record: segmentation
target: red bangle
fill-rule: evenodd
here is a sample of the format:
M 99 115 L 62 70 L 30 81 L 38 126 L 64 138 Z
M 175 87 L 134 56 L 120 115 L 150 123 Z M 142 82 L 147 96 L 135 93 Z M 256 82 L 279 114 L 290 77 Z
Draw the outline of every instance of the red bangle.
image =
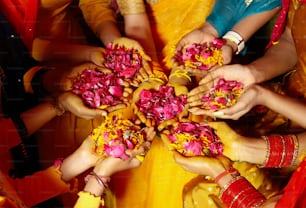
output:
M 226 170 L 218 175 L 215 179 L 215 183 L 216 183 L 218 184 L 220 179 L 229 174 L 231 175 L 238 176 L 239 174 L 239 173 L 235 168 L 231 167 L 227 170 Z
M 297 138 L 295 135 L 288 135 L 282 136 L 276 135 L 273 135 L 269 136 L 264 136 L 263 138 L 265 139 L 267 146 L 267 151 L 265 161 L 260 167 L 279 168 L 283 167 L 287 167 L 294 164 L 298 153 L 298 148 L 299 146 Z
M 256 207 L 260 205 L 266 200 L 264 196 L 255 189 L 244 177 L 238 176 L 232 180 L 225 186 L 223 188 L 220 193 L 220 197 L 225 206 L 231 208 L 252 208 Z

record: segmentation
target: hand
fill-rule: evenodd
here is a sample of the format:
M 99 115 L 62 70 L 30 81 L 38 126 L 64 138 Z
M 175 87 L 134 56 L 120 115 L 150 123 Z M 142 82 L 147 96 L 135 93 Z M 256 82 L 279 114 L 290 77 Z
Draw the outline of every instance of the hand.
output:
M 248 112 L 255 106 L 261 104 L 260 100 L 262 96 L 259 96 L 262 94 L 263 88 L 260 86 L 256 85 L 252 85 L 252 86 L 245 90 L 240 98 L 238 99 L 236 104 L 228 108 L 220 110 L 220 111 L 213 113 L 215 117 L 221 118 L 224 119 L 230 119 L 237 120 Z M 197 112 L 200 113 L 200 111 Z
M 65 92 L 58 95 L 57 100 L 58 104 L 67 111 L 69 111 L 75 115 L 82 118 L 87 119 L 91 119 L 103 116 L 106 116 L 108 112 L 110 112 L 126 107 L 126 105 L 124 104 L 120 104 L 115 106 L 111 106 L 103 110 L 99 109 L 93 109 L 86 106 L 85 105 L 82 99 L 77 95 L 71 92 Z
M 129 159 L 125 160 L 119 159 L 121 158 L 108 157 L 99 159 L 96 165 L 95 164 L 94 172 L 99 175 L 101 175 L 105 177 L 111 176 L 115 173 L 137 167 L 141 164 L 141 161 L 134 157 L 137 155 L 135 153 L 129 152 L 125 152 L 130 155 Z M 139 150 L 138 152 L 137 154 L 139 154 Z
M 215 129 L 215 132 L 218 136 L 224 145 L 223 154 L 224 155 L 229 158 L 233 161 L 243 161 L 243 159 L 240 155 L 242 151 L 241 150 L 241 145 L 243 141 L 245 141 L 246 138 L 240 135 L 234 130 L 229 127 L 225 122 L 208 122 L 208 125 L 214 129 Z M 236 151 L 239 150 L 241 151 Z
M 226 170 L 230 169 L 231 166 L 229 161 L 224 157 L 216 157 L 218 158 L 201 156 L 187 157 L 183 156 L 176 151 L 173 151 L 173 156 L 176 163 L 180 165 L 185 170 L 194 173 L 206 176 L 211 176 L 209 177 L 215 178 L 220 174 Z
M 104 57 L 105 49 L 100 47 L 94 47 L 89 53 L 89 60 L 93 63 L 98 66 L 103 67 L 104 59 Z
M 243 86 L 245 89 L 251 85 L 254 84 L 255 81 L 250 69 L 247 66 L 235 64 L 236 65 L 228 65 L 216 68 L 213 70 L 209 71 L 209 73 L 199 82 L 199 86 L 191 90 L 188 94 L 188 101 L 191 107 L 197 106 L 201 105 L 201 98 L 208 92 L 210 88 L 214 86 L 220 78 L 223 78 L 227 80 L 234 80 L 243 83 Z
M 218 37 L 216 36 L 209 31 L 201 28 L 194 30 L 182 37 L 182 38 L 178 43 L 176 47 L 176 50 L 181 50 L 186 47 L 192 45 L 190 44 L 199 43 L 203 43 L 213 41 L 213 40 Z
M 61 64 L 59 65 L 55 65 L 53 69 L 48 71 L 44 76 L 43 80 L 44 82 L 44 87 L 48 92 L 67 91 L 71 90 L 73 85 L 73 81 L 77 76 L 81 74 L 83 70 L 88 69 L 96 69 L 104 73 L 111 73 L 112 71 L 103 67 L 100 67 L 92 63 L 86 63 L 74 66 L 69 66 Z
M 158 90 L 161 85 L 163 85 L 163 82 L 159 80 L 154 80 L 156 79 L 150 80 L 149 78 L 149 80 L 144 82 L 135 90 L 133 94 L 132 107 L 134 111 L 134 112 L 138 117 L 140 121 L 144 123 L 147 127 L 155 126 L 155 121 L 146 117 L 139 109 L 136 104 L 139 100 L 139 96 L 142 90 L 148 90 L 152 89 L 154 90 Z
M 117 38 L 112 41 L 113 46 L 126 47 L 124 48 L 131 49 L 136 49 L 141 54 L 142 58 L 142 66 L 143 66 L 135 76 L 135 79 L 134 79 L 132 84 L 135 86 L 139 86 L 139 84 L 148 79 L 151 74 L 153 73 L 150 65 L 149 62 L 151 62 L 151 58 L 147 55 L 146 55 L 142 46 L 136 41 L 135 40 L 124 37 L 119 37 L 121 38 Z

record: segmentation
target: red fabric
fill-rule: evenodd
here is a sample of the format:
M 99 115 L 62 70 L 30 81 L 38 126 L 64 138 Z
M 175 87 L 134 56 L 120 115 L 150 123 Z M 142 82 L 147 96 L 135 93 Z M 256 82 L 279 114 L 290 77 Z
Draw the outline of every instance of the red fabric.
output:
M 285 208 L 283 207 L 290 208 L 299 208 L 306 207 L 306 158 L 305 156 L 303 161 L 295 171 L 291 177 L 289 182 L 285 188 L 284 191 L 282 198 L 277 202 L 276 207 L 277 208 Z
M 0 142 L 1 143 L 0 150 L 1 152 L 6 151 L 7 151 L 12 147 L 17 145 L 21 142 L 19 134 L 16 128 L 16 127 L 11 119 L 1 119 L 0 122 L 0 133 L 1 137 Z
M 31 50 L 35 31 L 35 27 L 37 15 L 38 7 L 39 3 L 38 0 L 0 0 L 0 9 L 1 13 L 5 16 L 11 25 L 22 39 L 25 44 L 29 50 Z
M 275 24 L 271 34 L 271 38 L 269 43 L 268 44 L 266 48 L 267 49 L 273 45 L 273 43 L 277 42 L 280 37 L 282 34 L 284 30 L 286 23 L 286 19 L 289 8 L 290 2 L 290 0 L 282 0 L 282 8 L 275 22 Z

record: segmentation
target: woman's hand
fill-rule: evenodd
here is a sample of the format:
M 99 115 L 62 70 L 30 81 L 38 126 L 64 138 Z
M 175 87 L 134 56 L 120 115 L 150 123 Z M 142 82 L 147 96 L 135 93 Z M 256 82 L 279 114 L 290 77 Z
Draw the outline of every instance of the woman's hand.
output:
M 144 90 L 148 90 L 152 89 L 154 90 L 158 90 L 161 85 L 164 83 L 158 80 L 152 80 L 148 79 L 150 80 L 144 82 L 135 90 L 133 94 L 132 107 L 134 112 L 142 123 L 149 127 L 154 126 L 155 126 L 155 121 L 146 117 L 139 109 L 137 105 L 136 104 L 139 100 L 141 91 Z
M 185 170 L 194 173 L 206 176 L 211 176 L 209 177 L 215 178 L 221 173 L 227 170 L 231 167 L 229 160 L 224 157 L 217 157 L 219 158 L 200 156 L 186 157 L 180 154 L 177 151 L 173 151 L 173 156 L 176 163 L 180 165 Z
M 149 62 L 151 62 L 151 58 L 146 54 L 145 53 L 143 47 L 135 40 L 124 37 L 119 37 L 121 38 L 117 38 L 112 41 L 112 45 L 115 46 L 123 47 L 127 49 L 134 49 L 138 51 L 141 55 L 142 59 L 142 67 L 139 71 L 135 76 L 135 78 L 132 84 L 136 86 L 137 86 L 144 81 L 148 79 L 153 72 Z
M 95 109 L 87 107 L 79 96 L 71 92 L 65 92 L 58 95 L 57 100 L 59 106 L 70 112 L 78 117 L 86 119 L 90 119 L 97 118 L 102 116 L 106 116 L 109 112 L 112 112 L 126 107 L 126 105 L 124 104 L 119 104 L 115 106 L 110 106 L 105 109 L 101 110 L 102 109 Z

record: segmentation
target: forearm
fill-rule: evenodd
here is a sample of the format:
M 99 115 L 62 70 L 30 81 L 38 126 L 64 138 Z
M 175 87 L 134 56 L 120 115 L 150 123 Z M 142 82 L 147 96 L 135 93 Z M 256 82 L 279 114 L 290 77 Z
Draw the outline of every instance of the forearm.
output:
M 57 109 L 54 106 L 51 102 L 46 102 L 41 104 L 40 104 L 26 111 L 20 115 L 20 117 L 23 121 L 26 127 L 29 136 L 35 132 L 48 122 L 54 118 L 58 113 Z M 32 118 L 36 117 L 35 118 L 35 119 Z
M 151 30 L 149 21 L 147 15 L 144 13 L 140 14 L 128 14 L 124 16 L 125 26 L 125 32 L 127 37 L 135 40 L 139 42 L 140 44 L 144 49 L 146 53 L 150 56 L 153 61 L 158 61 L 155 45 Z
M 273 111 L 283 115 L 287 117 L 289 119 L 295 122 L 304 128 L 306 128 L 306 105 L 303 103 L 293 98 L 283 95 L 274 92 L 262 87 L 257 87 L 259 91 L 259 95 L 260 103 L 258 103 L 267 107 Z
M 275 15 L 280 8 L 279 7 L 274 9 L 251 15 L 246 17 L 240 21 L 234 26 L 233 26 L 232 30 L 240 34 L 245 41 L 249 40 L 252 35 L 265 24 Z
M 118 27 L 115 22 L 110 21 L 106 21 L 98 25 L 96 29 L 98 38 L 102 41 L 102 43 L 106 46 L 113 41 L 113 40 L 122 36 L 118 28 Z
M 60 169 L 62 173 L 62 179 L 66 181 L 68 181 L 92 167 L 94 166 L 98 158 L 98 156 L 94 154 L 91 148 L 92 148 L 92 143 L 91 138 L 87 138 L 83 141 L 82 145 L 79 148 L 66 158 L 64 159 Z
M 89 26 L 96 35 L 103 43 L 105 45 L 109 44 L 113 40 L 116 38 L 121 37 L 121 35 L 116 23 L 116 18 L 115 13 L 111 7 L 110 2 L 112 1 L 106 0 L 80 0 L 79 2 L 79 6 L 82 11 L 85 20 Z
M 285 32 L 280 39 L 278 44 L 271 46 L 264 56 L 260 58 L 248 65 L 249 69 L 253 75 L 256 83 L 260 83 L 271 79 L 275 77 L 285 73 L 293 69 L 293 68 L 297 62 L 297 56 L 294 43 L 291 35 L 291 31 L 287 28 Z
M 237 149 L 239 149 L 239 156 L 238 161 L 248 162 L 254 164 L 263 165 L 268 157 L 272 156 L 267 154 L 269 151 L 269 147 L 266 142 L 264 138 L 260 137 L 261 138 L 245 138 L 241 140 L 238 141 L 236 145 Z M 299 133 L 301 134 L 296 134 L 298 146 L 296 160 L 292 161 L 297 165 L 301 162 L 300 158 L 301 158 L 305 155 L 306 147 L 306 133 Z M 283 135 L 279 135 L 277 139 L 281 140 Z M 279 150 L 284 152 L 282 153 L 286 153 L 287 149 Z M 256 155 L 256 157 L 253 156 Z
M 35 48 L 37 43 L 39 45 L 39 49 L 34 50 L 36 51 L 35 55 L 33 52 L 33 57 L 37 60 L 43 62 L 55 62 L 62 61 L 74 63 L 79 63 L 84 62 L 91 61 L 90 56 L 93 52 L 98 50 L 98 47 L 88 46 L 90 45 L 72 44 L 68 44 L 60 42 L 56 42 L 47 40 L 39 39 L 34 40 L 34 44 L 33 48 Z

